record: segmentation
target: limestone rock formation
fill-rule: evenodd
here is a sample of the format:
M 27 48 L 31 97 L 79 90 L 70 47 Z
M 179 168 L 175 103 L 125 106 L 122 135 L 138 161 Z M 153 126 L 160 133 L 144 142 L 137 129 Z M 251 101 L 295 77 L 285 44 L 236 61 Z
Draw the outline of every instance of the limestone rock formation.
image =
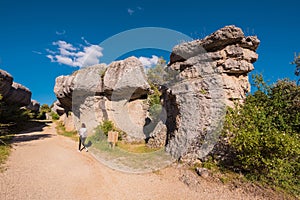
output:
M 2 96 L 4 101 L 9 104 L 14 105 L 20 106 L 20 107 L 29 105 L 31 101 L 31 91 L 27 88 L 20 84 L 13 82 L 13 78 L 10 74 L 5 71 L 0 69 L 0 93 Z
M 65 112 L 65 111 L 61 104 L 57 99 L 53 104 L 52 108 L 51 109 L 52 112 L 56 113 L 60 116 L 64 114 Z
M 69 76 L 61 76 L 56 79 L 54 91 L 59 102 L 55 103 L 53 108 L 56 112 L 67 113 L 72 110 L 73 115 L 67 115 L 63 117 L 65 122 L 67 118 L 73 117 L 75 127 L 79 127 L 80 123 L 84 122 L 90 132 L 104 120 L 112 120 L 116 126 L 127 133 L 126 141 L 131 142 L 137 142 L 145 139 L 145 135 L 143 132 L 144 121 L 146 117 L 147 109 L 144 100 L 150 88 L 146 78 L 142 64 L 136 57 L 131 57 L 124 60 L 113 62 L 108 66 L 102 64 L 81 69 Z
M 55 93 L 57 98 L 66 111 L 71 111 L 72 109 L 72 93 L 74 88 L 73 83 L 74 76 L 70 75 L 72 76 L 60 76 L 56 78 L 54 90 Z
M 157 122 L 159 123 L 155 123 L 153 124 L 154 128 L 149 135 L 149 140 L 148 138 L 147 146 L 151 148 L 160 148 L 165 146 L 167 137 L 167 128 L 165 124 L 161 121 Z
M 130 57 L 121 61 L 117 61 L 110 64 L 105 74 L 104 78 L 104 82 L 105 92 L 109 94 L 115 93 L 111 98 L 120 99 L 125 99 L 123 98 L 134 100 L 132 99 L 137 99 L 148 93 L 150 87 L 147 81 L 144 71 L 142 63 L 138 59 L 134 57 Z
M 38 112 L 40 108 L 40 103 L 35 100 L 31 100 L 31 103 L 27 106 L 25 107 L 28 109 L 34 112 Z
M 148 113 L 148 106 L 145 100 L 150 91 L 150 87 L 145 76 L 142 65 L 138 59 L 133 57 L 111 63 L 108 67 L 99 65 L 82 69 L 69 76 L 62 76 L 57 78 L 54 90 L 59 102 L 54 105 L 55 110 L 60 110 L 65 118 L 73 116 L 74 127 L 78 127 L 82 122 L 86 123 L 88 130 L 91 131 L 104 120 L 111 120 L 120 129 L 127 133 L 126 140 L 132 142 L 148 139 L 148 146 L 156 148 L 165 145 L 168 152 L 175 158 L 185 160 L 202 159 L 210 152 L 216 143 L 221 129 L 227 106 L 233 106 L 235 102 L 242 103 L 250 89 L 248 78 L 248 73 L 254 69 L 253 64 L 258 58 L 256 51 L 260 42 L 256 36 L 245 36 L 240 28 L 233 26 L 227 26 L 202 39 L 184 43 L 175 46 L 170 56 L 170 62 L 166 70 L 169 81 L 161 86 L 163 107 L 167 121 L 156 124 L 147 124 Z M 73 111 L 73 115 L 68 115 L 69 111 Z
M 167 142 L 167 149 L 174 157 L 184 159 L 184 158 L 195 159 L 205 157 L 212 149 L 216 142 L 221 128 L 225 113 L 226 106 L 233 106 L 235 102 L 242 102 L 250 90 L 250 85 L 248 79 L 248 73 L 254 69 L 253 64 L 257 60 L 258 56 L 255 52 L 259 44 L 259 40 L 255 36 L 245 37 L 241 29 L 234 26 L 226 26 L 201 40 L 197 40 L 185 43 L 175 46 L 170 57 L 170 61 L 168 70 L 177 72 L 177 82 L 166 88 L 163 95 L 164 103 L 168 115 L 166 124 L 168 129 Z

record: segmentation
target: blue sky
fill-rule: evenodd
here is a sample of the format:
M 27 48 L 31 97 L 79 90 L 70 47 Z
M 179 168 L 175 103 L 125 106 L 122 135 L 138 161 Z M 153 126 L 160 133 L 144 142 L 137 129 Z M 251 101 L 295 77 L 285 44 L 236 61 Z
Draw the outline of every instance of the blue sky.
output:
M 188 0 L 182 1 L 141 1 L 113 1 L 96 1 L 88 0 L 82 1 L 66 0 L 36 1 L 30 0 L 26 1 L 0 0 L 0 68 L 5 70 L 14 76 L 15 81 L 29 87 L 33 94 L 32 98 L 42 103 L 50 104 L 56 99 L 53 90 L 56 76 L 69 74 L 76 70 L 87 52 L 91 50 L 97 53 L 93 56 L 101 61 L 106 59 L 105 51 L 97 46 L 111 36 L 127 30 L 143 27 L 161 27 L 177 31 L 194 38 L 201 38 L 224 26 L 233 24 L 242 28 L 246 35 L 257 35 L 262 42 L 258 50 L 259 58 L 255 65 L 254 72 L 262 72 L 266 79 L 272 82 L 285 77 L 296 79 L 293 73 L 295 67 L 289 64 L 293 59 L 294 52 L 300 52 L 299 1 L 286 0 L 282 1 L 239 1 L 235 0 L 195 1 Z M 58 55 L 50 52 L 57 51 L 59 47 L 72 54 L 77 63 L 70 63 L 74 67 L 58 62 L 69 63 L 65 60 L 51 60 L 49 56 Z M 168 51 L 147 50 L 127 53 L 126 56 L 132 54 L 138 56 L 151 57 L 153 62 L 152 55 L 163 56 L 168 60 Z

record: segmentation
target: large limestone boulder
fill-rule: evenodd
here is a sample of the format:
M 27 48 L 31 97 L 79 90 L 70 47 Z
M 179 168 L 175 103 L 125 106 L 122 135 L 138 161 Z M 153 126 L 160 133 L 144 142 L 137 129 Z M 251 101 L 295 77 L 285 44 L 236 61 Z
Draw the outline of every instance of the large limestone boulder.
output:
M 242 103 L 250 89 L 250 85 L 248 79 L 248 73 L 254 69 L 253 63 L 259 58 L 256 51 L 260 41 L 254 36 L 245 37 L 241 29 L 234 26 L 226 26 L 201 40 L 197 40 L 185 43 L 175 46 L 170 57 L 170 63 L 167 70 L 175 72 L 177 82 L 167 86 L 163 94 L 164 106 L 167 111 L 167 149 L 174 157 L 182 159 L 193 159 L 204 158 L 212 149 L 217 141 L 221 129 L 225 114 L 226 106 L 233 106 L 236 101 Z
M 83 102 L 85 97 L 93 95 L 103 93 L 102 84 L 102 79 L 105 72 L 106 66 L 105 64 L 96 65 L 81 69 L 68 76 L 61 76 L 57 77 L 55 83 L 54 92 L 61 105 L 60 107 L 64 108 L 66 112 L 74 110 L 72 108 L 73 105 L 76 108 Z M 74 95 L 77 98 L 73 98 Z
M 4 97 L 6 97 L 8 94 L 11 88 L 13 82 L 13 78 L 9 73 L 5 71 L 0 69 L 0 94 Z
M 61 117 L 64 122 L 72 116 L 74 127 L 79 128 L 81 123 L 85 123 L 90 134 L 103 120 L 111 120 L 120 129 L 127 133 L 126 141 L 131 142 L 138 142 L 146 138 L 143 129 L 148 108 L 145 102 L 145 99 L 150 89 L 144 70 L 142 63 L 135 57 L 131 57 L 124 60 L 113 62 L 108 66 L 102 64 L 81 69 L 69 76 L 63 76 L 57 77 L 54 91 L 59 102 L 55 103 L 54 108 L 56 112 L 67 113 L 72 110 L 72 115 Z
M 0 70 L 0 93 L 2 96 L 4 101 L 9 104 L 14 105 L 20 106 L 20 107 L 29 105 L 31 101 L 31 95 L 32 95 L 30 90 L 24 86 L 20 84 L 13 82 L 13 78 L 10 74 L 3 70 Z
M 74 84 L 73 82 L 74 76 L 72 75 L 68 76 L 60 76 L 56 78 L 55 83 L 54 92 L 56 95 L 56 96 L 60 103 L 66 111 L 71 111 L 72 109 L 72 95 L 74 88 Z
M 140 98 L 143 96 L 148 94 L 150 87 L 147 81 L 142 63 L 135 57 L 130 57 L 121 61 L 117 61 L 110 64 L 105 74 L 104 79 L 104 87 L 105 93 L 110 94 L 115 100 L 120 99 L 124 99 L 131 100 Z

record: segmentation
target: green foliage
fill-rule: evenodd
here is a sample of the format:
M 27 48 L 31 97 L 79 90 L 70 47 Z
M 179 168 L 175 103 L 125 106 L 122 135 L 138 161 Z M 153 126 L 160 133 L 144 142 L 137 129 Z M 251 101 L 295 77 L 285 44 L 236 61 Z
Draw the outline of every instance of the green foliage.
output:
M 47 105 L 49 104 L 43 104 L 40 108 L 41 113 L 42 112 L 46 112 L 45 113 L 51 112 L 51 110 L 49 106 Z
M 300 76 L 300 52 L 298 55 L 295 53 L 294 61 L 290 64 L 295 64 L 296 66 L 295 72 L 294 72 L 296 76 Z M 299 78 L 298 83 L 300 80 Z
M 158 88 L 154 84 L 150 84 L 152 92 L 152 94 L 148 95 L 148 97 L 149 111 L 150 117 L 153 119 L 158 119 L 160 114 L 162 110 L 161 99 L 160 101 L 161 93 Z
M 103 79 L 107 70 L 107 68 L 102 69 L 100 72 L 99 72 L 101 76 L 102 80 Z
M 113 122 L 108 120 L 104 120 L 100 125 L 99 127 L 102 132 L 107 136 L 109 131 L 115 130 L 115 128 Z
M 0 123 L 7 123 L 11 122 L 16 123 L 25 122 L 29 120 L 34 117 L 34 113 L 33 115 L 29 110 L 25 109 L 20 109 L 18 106 L 14 105 L 10 105 L 2 101 L 0 104 Z
M 95 133 L 92 137 L 93 140 L 95 141 L 106 140 L 109 131 L 117 131 L 119 133 L 118 136 L 118 140 L 122 140 L 122 136 L 126 134 L 126 133 L 116 127 L 115 126 L 112 121 L 108 120 L 105 120 L 101 123 L 95 129 Z
M 178 79 L 179 71 L 177 70 L 173 70 L 166 67 L 166 61 L 161 57 L 158 62 L 157 65 L 147 70 L 147 79 L 149 83 L 157 86 L 161 86 L 164 85 L 164 86 L 173 84 L 179 81 Z
M 1 124 L 0 122 L 0 173 L 2 169 L 2 166 L 1 166 L 6 160 L 10 152 L 11 148 L 10 142 L 13 136 L 13 134 L 11 134 L 10 127 L 12 125 L 6 124 Z
M 234 109 L 229 109 L 227 114 L 224 128 L 224 132 L 230 132 L 232 135 L 230 141 L 230 145 L 234 150 L 236 154 L 234 162 L 234 167 L 245 173 L 248 178 L 265 182 L 284 189 L 298 195 L 300 194 L 300 143 L 299 139 L 300 127 L 300 87 L 293 82 L 286 80 L 282 80 L 270 87 L 265 84 L 261 75 L 254 77 L 255 86 L 259 89 L 254 94 L 248 96 L 243 106 L 238 106 Z
M 46 119 L 46 113 L 50 113 L 51 111 L 50 107 L 46 104 L 43 104 L 40 108 L 40 110 L 37 116 L 37 119 L 43 119 L 41 120 Z
M 53 120 L 59 120 L 60 116 L 56 113 L 55 112 L 51 112 L 50 114 Z
M 162 106 L 160 104 L 156 104 L 154 105 L 149 108 L 149 112 L 150 116 L 153 120 L 158 120 L 161 112 L 162 110 Z
M 163 85 L 165 82 L 164 78 L 165 74 L 166 73 L 164 67 L 165 69 L 166 61 L 162 58 L 160 58 L 156 66 L 152 67 L 153 68 L 148 69 L 147 74 L 147 78 L 149 83 L 152 84 L 159 85 Z

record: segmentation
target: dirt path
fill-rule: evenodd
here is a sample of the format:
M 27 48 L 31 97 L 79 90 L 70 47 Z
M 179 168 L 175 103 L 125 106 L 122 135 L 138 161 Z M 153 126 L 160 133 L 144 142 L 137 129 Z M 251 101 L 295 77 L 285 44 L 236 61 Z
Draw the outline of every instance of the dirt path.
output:
M 124 173 L 110 169 L 100 163 L 89 153 L 76 151 L 77 143 L 67 138 L 57 135 L 53 124 L 40 131 L 18 134 L 14 141 L 14 149 L 6 164 L 7 170 L 0 174 L 0 199 L 20 199 L 24 200 L 45 199 L 53 199 L 57 200 L 64 199 L 98 199 L 108 200 L 111 199 L 130 200 L 139 199 L 182 199 L 187 200 L 198 199 L 258 199 L 239 190 L 232 191 L 224 185 L 208 181 L 199 177 L 197 182 L 187 182 L 185 185 L 182 180 L 194 174 L 191 172 L 173 167 L 162 170 L 156 173 L 140 174 L 141 175 Z

